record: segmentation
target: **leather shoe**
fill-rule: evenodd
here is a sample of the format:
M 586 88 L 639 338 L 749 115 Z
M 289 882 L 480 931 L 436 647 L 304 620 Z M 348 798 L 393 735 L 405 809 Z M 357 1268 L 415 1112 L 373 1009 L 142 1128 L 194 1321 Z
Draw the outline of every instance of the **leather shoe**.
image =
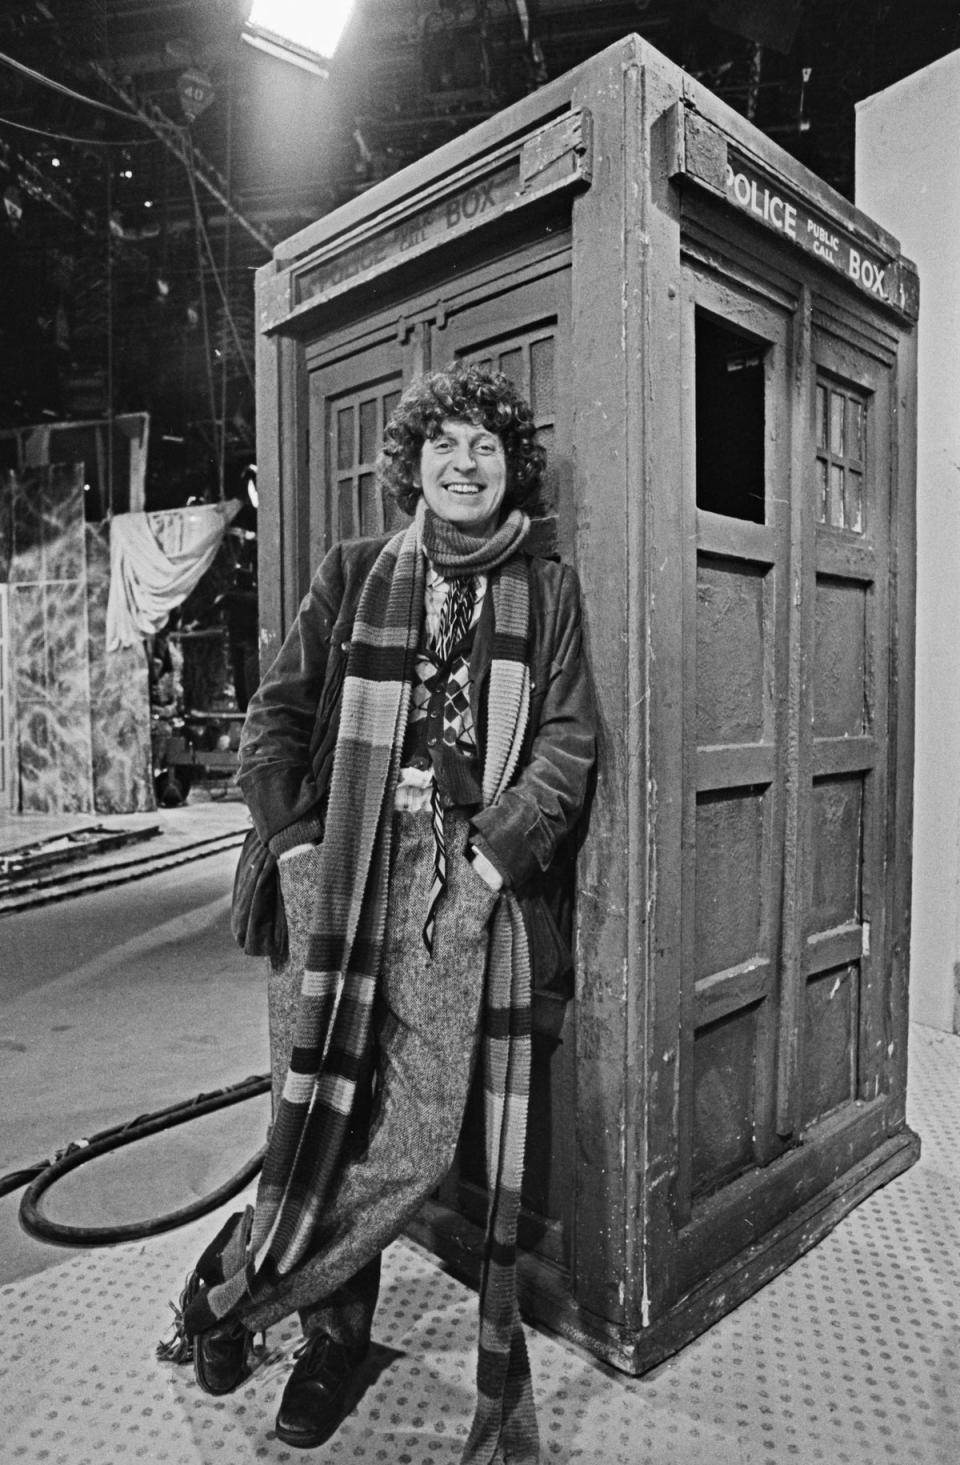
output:
M 368 1344 L 348 1345 L 338 1342 L 319 1331 L 308 1339 L 301 1350 L 283 1392 L 276 1420 L 276 1432 L 279 1439 L 294 1447 L 311 1448 L 324 1444 L 335 1432 L 348 1412 L 349 1387 L 368 1350 Z
M 222 1395 L 233 1391 L 249 1373 L 249 1365 L 251 1332 L 241 1323 L 237 1322 L 209 1330 L 194 1337 L 194 1371 L 198 1383 L 205 1392 L 214 1395 Z

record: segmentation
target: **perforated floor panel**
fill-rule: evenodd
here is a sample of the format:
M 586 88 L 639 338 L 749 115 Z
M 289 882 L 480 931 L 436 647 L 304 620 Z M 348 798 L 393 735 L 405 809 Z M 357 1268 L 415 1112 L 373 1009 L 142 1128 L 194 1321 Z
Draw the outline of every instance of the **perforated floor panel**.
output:
M 957 1465 L 960 1447 L 960 1038 L 918 1027 L 912 1030 L 909 1119 L 925 1145 L 921 1163 L 864 1202 L 809 1254 L 669 1362 L 639 1380 L 629 1380 L 551 1336 L 528 1328 L 545 1462 L 591 1462 L 613 1465 L 778 1465 L 824 1461 L 832 1465 Z M 164 1237 L 85 1253 L 1 1290 L 0 1460 L 55 1465 L 127 1465 L 138 1460 L 183 1465 L 312 1459 L 384 1465 L 455 1465 L 472 1405 L 476 1299 L 416 1246 L 399 1242 L 387 1253 L 375 1348 L 362 1375 L 363 1393 L 336 1437 L 320 1450 L 302 1453 L 278 1442 L 273 1430 L 275 1409 L 298 1337 L 294 1324 L 272 1330 L 254 1376 L 234 1395 L 218 1400 L 200 1393 L 190 1369 L 154 1361 L 155 1340 L 169 1329 L 169 1303 L 216 1217 Z

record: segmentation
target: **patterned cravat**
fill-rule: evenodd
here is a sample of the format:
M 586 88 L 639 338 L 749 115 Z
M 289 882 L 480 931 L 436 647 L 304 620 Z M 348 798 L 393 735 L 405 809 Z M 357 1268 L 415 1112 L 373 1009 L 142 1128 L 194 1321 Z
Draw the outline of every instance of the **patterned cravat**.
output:
M 435 650 L 438 661 L 445 662 L 470 628 L 475 600 L 475 577 L 469 576 L 452 580 L 440 614 Z

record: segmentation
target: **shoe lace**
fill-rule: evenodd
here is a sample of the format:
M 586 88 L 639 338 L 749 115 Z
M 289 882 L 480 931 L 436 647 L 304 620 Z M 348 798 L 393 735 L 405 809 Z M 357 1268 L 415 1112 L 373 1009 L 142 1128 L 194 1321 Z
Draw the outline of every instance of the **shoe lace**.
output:
M 297 1370 L 302 1376 L 316 1376 L 324 1366 L 336 1361 L 336 1352 L 334 1348 L 332 1360 L 327 1358 L 333 1348 L 334 1340 L 324 1333 L 318 1332 L 307 1338 L 294 1352 Z

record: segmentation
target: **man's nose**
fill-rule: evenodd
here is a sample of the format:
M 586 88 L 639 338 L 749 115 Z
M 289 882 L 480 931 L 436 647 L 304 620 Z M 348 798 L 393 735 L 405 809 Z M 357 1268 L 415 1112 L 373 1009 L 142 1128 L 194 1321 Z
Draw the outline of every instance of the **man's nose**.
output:
M 472 447 L 466 443 L 459 443 L 454 455 L 454 464 L 458 471 L 471 472 L 476 469 L 476 458 Z

